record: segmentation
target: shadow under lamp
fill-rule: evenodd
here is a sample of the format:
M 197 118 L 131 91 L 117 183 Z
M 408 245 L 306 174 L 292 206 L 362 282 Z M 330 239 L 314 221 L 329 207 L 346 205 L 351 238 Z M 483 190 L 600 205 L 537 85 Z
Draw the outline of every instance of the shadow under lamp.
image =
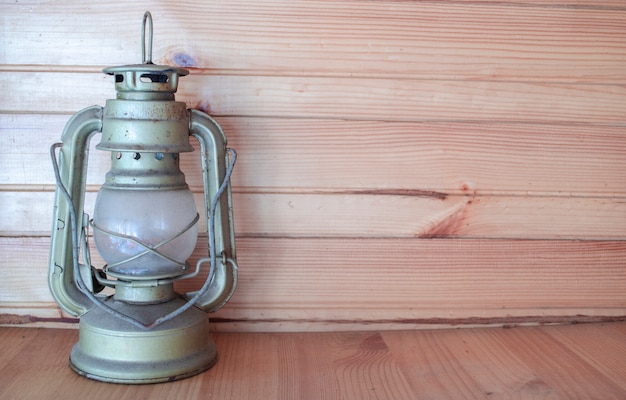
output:
M 70 367 L 79 374 L 100 381 L 120 383 L 152 383 L 178 380 L 197 374 L 213 366 L 217 358 L 216 346 L 210 338 L 207 313 L 220 309 L 231 297 L 237 284 L 237 270 L 230 186 L 230 178 L 236 158 L 234 150 L 227 148 L 225 134 L 216 121 L 203 112 L 187 109 L 185 103 L 174 101 L 179 78 L 189 74 L 187 69 L 152 64 L 152 16 L 146 11 L 142 26 L 142 64 L 106 68 L 103 72 L 114 76 L 117 98 L 107 100 L 106 107 L 94 106 L 81 110 L 69 120 L 62 135 L 62 142 L 52 145 L 51 150 L 57 186 L 55 199 L 49 271 L 49 285 L 54 298 L 65 312 L 80 317 L 78 342 L 70 353 Z M 179 167 L 179 154 L 193 151 L 189 137 L 194 136 L 200 144 L 201 150 L 209 256 L 199 260 L 194 268 L 186 263 L 196 246 L 199 216 L 192 194 Z M 90 139 L 99 131 L 102 138 L 96 149 L 111 152 L 111 167 L 97 196 L 92 220 L 83 212 Z M 207 279 L 199 290 L 183 294 L 174 291 L 174 281 L 195 277 L 206 264 L 209 269 Z M 93 229 L 94 242 L 106 264 L 101 270 L 92 266 L 87 241 L 89 228 Z M 106 287 L 114 288 L 114 295 L 98 294 Z

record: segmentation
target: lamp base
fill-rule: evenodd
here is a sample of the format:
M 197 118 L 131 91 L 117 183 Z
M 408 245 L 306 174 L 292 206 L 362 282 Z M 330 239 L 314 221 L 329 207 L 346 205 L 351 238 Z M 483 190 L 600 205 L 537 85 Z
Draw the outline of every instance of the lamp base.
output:
M 192 307 L 176 317 L 152 329 L 141 329 L 125 321 L 119 319 L 96 307 L 81 316 L 79 327 L 79 341 L 72 350 L 70 356 L 70 366 L 77 373 L 91 379 L 106 382 L 132 384 L 143 384 L 165 382 L 183 379 L 200 373 L 212 367 L 217 359 L 216 347 L 209 335 L 207 314 L 196 307 Z M 159 317 L 180 307 L 185 301 L 179 298 L 160 304 L 129 304 L 109 298 L 107 304 L 118 311 L 149 324 Z

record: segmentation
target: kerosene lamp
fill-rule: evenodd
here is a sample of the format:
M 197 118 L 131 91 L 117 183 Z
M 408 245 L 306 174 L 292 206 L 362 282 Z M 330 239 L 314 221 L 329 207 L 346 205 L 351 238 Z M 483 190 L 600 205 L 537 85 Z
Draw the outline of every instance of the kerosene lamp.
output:
M 80 317 L 78 342 L 70 353 L 70 365 L 77 373 L 96 380 L 119 383 L 154 383 L 181 379 L 203 372 L 216 362 L 216 348 L 210 337 L 207 314 L 220 308 L 232 297 L 237 281 L 237 270 L 230 186 L 230 178 L 236 158 L 234 150 L 227 148 L 225 134 L 217 122 L 204 112 L 187 109 L 186 104 L 174 100 L 179 78 L 190 73 L 185 68 L 152 64 L 152 16 L 146 11 L 141 28 L 143 64 L 107 68 L 102 71 L 114 77 L 117 98 L 106 100 L 106 107 L 94 106 L 83 109 L 69 120 L 62 135 L 62 143 L 54 144 L 51 149 L 57 186 L 55 199 L 49 272 L 49 285 L 54 298 L 65 312 Z M 186 262 L 196 247 L 199 215 L 191 192 L 179 167 L 180 154 L 193 151 L 190 135 L 198 140 L 201 150 L 204 191 L 204 216 L 207 220 L 208 255 L 192 266 Z M 87 164 L 90 140 L 98 132 L 102 139 L 95 149 L 111 152 L 111 166 L 98 193 L 92 219 L 84 213 Z M 198 276 L 203 267 L 208 269 L 206 281 L 199 290 L 182 294 L 174 290 L 174 281 Z M 90 228 L 96 246 L 106 265 L 99 269 L 92 266 L 88 242 Z M 114 288 L 106 295 L 101 292 L 105 287 Z

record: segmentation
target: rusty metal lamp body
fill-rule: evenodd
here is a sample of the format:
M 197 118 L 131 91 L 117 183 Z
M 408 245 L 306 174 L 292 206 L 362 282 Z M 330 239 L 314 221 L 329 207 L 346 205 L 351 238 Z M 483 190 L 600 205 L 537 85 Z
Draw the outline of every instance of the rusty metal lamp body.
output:
M 179 78 L 188 74 L 187 69 L 151 64 L 152 20 L 150 14 L 145 13 L 142 30 L 143 64 L 106 68 L 104 72 L 114 76 L 117 98 L 108 100 L 105 107 L 91 106 L 74 115 L 67 124 L 62 136 L 62 143 L 54 144 L 51 149 L 57 179 L 49 270 L 49 285 L 54 298 L 65 312 L 80 317 L 79 338 L 70 355 L 70 366 L 80 374 L 96 380 L 119 383 L 152 383 L 176 380 L 197 374 L 211 367 L 216 361 L 216 348 L 209 336 L 207 312 L 213 312 L 222 307 L 232 295 L 238 282 L 230 187 L 230 177 L 236 157 L 234 150 L 226 148 L 226 138 L 222 129 L 210 116 L 195 110 L 187 110 L 185 103 L 174 100 Z M 201 146 L 209 257 L 201 259 L 193 269 L 186 262 L 196 245 L 198 216 L 191 192 L 179 167 L 179 153 L 193 151 L 189 137 L 194 136 Z M 111 152 L 111 167 L 97 196 L 93 221 L 83 214 L 89 142 L 98 131 L 103 134 L 97 149 Z M 174 291 L 173 282 L 198 275 L 202 265 L 210 265 L 207 279 L 198 291 L 180 294 Z M 87 236 L 91 226 L 98 251 L 107 263 L 101 270 L 91 266 Z M 105 287 L 115 288 L 114 294 L 106 296 L 98 294 Z M 146 27 L 149 33 L 148 52 L 146 56 Z

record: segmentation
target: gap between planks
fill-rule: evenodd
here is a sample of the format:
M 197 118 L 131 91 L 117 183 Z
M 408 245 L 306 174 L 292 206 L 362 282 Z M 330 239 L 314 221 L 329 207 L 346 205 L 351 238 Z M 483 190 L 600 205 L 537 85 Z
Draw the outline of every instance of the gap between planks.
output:
M 296 78 L 361 79 L 379 80 L 453 82 L 457 81 L 461 82 L 484 81 L 503 83 L 526 83 L 556 85 L 589 85 L 608 86 L 621 85 L 621 81 L 609 79 L 605 81 L 589 82 L 578 79 L 561 79 L 531 78 L 527 79 L 517 78 L 497 78 L 471 77 L 465 78 L 420 76 L 417 79 L 414 73 L 376 72 L 378 73 L 305 70 L 253 69 L 202 68 L 192 67 L 186 67 L 193 76 L 220 77 L 241 77 Z M 76 73 L 101 75 L 103 69 L 110 66 L 68 65 L 60 65 L 56 64 L 42 65 L 0 64 L 0 73 L 48 73 L 71 74 Z M 565 125 L 579 125 L 585 123 L 577 122 L 558 121 L 555 123 Z M 452 122 L 465 122 L 462 120 L 453 120 L 447 121 L 438 119 L 437 121 Z M 58 112 L 59 115 L 70 114 L 69 112 Z M 494 121 L 486 120 L 481 123 L 489 123 Z M 30 113 L 30 111 L 22 111 L 21 113 Z M 510 121 L 510 123 L 517 123 L 517 121 Z M 283 118 L 290 118 L 288 115 Z M 384 122 L 384 118 L 379 120 Z M 228 115 L 232 117 L 236 115 Z

